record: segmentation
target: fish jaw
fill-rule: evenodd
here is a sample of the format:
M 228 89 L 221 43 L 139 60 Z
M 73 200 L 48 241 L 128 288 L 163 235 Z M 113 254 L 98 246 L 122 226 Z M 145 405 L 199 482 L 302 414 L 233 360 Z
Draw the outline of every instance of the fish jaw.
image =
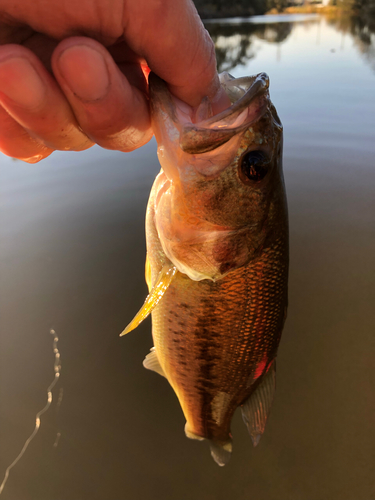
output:
M 160 163 L 168 178 L 176 181 L 182 178 L 187 165 L 192 159 L 196 169 L 204 175 L 213 175 L 228 165 L 228 161 L 235 153 L 238 146 L 238 141 L 230 141 L 233 137 L 237 137 L 260 118 L 266 111 L 269 104 L 268 88 L 269 84 L 268 76 L 264 73 L 249 78 L 237 79 L 220 75 L 225 89 L 233 99 L 234 89 L 237 93 L 237 99 L 231 107 L 214 116 L 210 116 L 212 112 L 209 101 L 203 116 L 198 110 L 208 101 L 207 97 L 203 99 L 201 105 L 196 110 L 171 95 L 165 82 L 151 72 L 149 78 L 152 125 L 158 145 L 158 155 Z M 190 155 L 209 152 L 214 150 L 218 151 L 205 157 L 202 165 L 202 157 L 195 158 Z M 229 84 L 233 81 L 240 81 L 243 87 Z M 226 148 L 217 150 L 220 146 L 229 142 Z M 198 122 L 194 122 L 198 115 L 202 119 Z M 207 168 L 207 164 L 211 164 L 211 168 Z M 190 177 L 187 182 L 192 182 Z
M 269 192 L 282 190 L 282 186 L 275 186 L 280 180 L 281 157 L 280 148 L 282 133 L 281 124 L 275 123 L 268 94 L 268 78 L 259 76 L 241 80 L 238 86 L 227 83 L 231 97 L 234 92 L 241 96 L 228 110 L 194 124 L 194 109 L 182 108 L 180 103 L 172 98 L 164 82 L 156 77 L 150 79 L 150 88 L 153 125 L 158 145 L 158 155 L 165 177 L 169 181 L 167 190 L 163 187 L 155 198 L 155 222 L 163 250 L 180 272 L 197 281 L 206 279 L 217 280 L 250 261 L 264 245 L 268 228 L 263 228 L 271 206 Z M 261 185 L 245 186 L 238 173 L 241 158 L 251 149 L 262 149 L 268 154 L 273 171 Z M 221 135 L 221 140 L 217 141 L 217 134 Z

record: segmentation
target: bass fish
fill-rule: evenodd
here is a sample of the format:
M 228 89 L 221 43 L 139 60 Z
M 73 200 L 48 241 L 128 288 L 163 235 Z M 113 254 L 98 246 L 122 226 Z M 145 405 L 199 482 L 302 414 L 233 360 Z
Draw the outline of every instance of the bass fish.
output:
M 147 255 L 146 264 L 146 281 L 150 292 L 143 306 L 122 334 L 132 331 L 152 310 L 152 331 L 154 346 L 144 361 L 144 366 L 165 377 L 177 395 L 186 419 L 185 432 L 188 438 L 209 441 L 212 456 L 219 465 L 226 465 L 232 453 L 231 420 L 237 407 L 241 406 L 243 418 L 255 447 L 263 433 L 275 390 L 275 358 L 287 312 L 288 234 L 287 206 L 282 169 L 282 125 L 269 96 L 269 80 L 265 73 L 249 77 L 235 78 L 227 73 L 220 74 L 220 81 L 232 104 L 229 108 L 213 116 L 210 101 L 206 97 L 196 110 L 172 96 L 163 80 L 151 73 L 149 79 L 152 125 L 158 145 L 158 156 L 162 168 L 154 182 L 147 207 L 146 224 Z

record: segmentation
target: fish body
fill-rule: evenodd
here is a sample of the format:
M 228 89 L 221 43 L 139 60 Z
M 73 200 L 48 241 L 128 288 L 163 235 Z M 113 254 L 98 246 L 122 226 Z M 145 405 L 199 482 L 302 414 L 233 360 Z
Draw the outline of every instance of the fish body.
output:
M 234 412 L 240 405 L 254 445 L 258 444 L 270 409 L 275 385 L 275 359 L 287 311 L 288 237 L 287 209 L 282 169 L 282 126 L 268 95 L 268 78 L 264 73 L 253 77 L 236 79 L 225 73 L 221 78 L 222 84 L 232 102 L 231 108 L 213 117 L 210 104 L 206 99 L 196 111 L 171 97 L 164 82 L 154 75 L 149 76 L 153 126 L 158 145 L 158 155 L 162 168 L 153 185 L 147 209 L 146 222 L 147 253 L 146 278 L 150 292 L 148 302 L 125 331 L 131 331 L 152 309 L 152 329 L 154 348 L 144 362 L 145 366 L 165 376 L 176 393 L 186 419 L 185 433 L 189 438 L 209 440 L 213 457 L 220 466 L 228 462 L 232 448 L 230 426 Z

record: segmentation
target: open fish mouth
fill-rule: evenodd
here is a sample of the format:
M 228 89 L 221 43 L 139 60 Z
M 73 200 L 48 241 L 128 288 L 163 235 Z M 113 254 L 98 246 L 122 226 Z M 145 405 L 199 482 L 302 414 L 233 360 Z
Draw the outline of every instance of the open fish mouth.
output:
M 222 145 L 260 119 L 266 111 L 270 103 L 268 94 L 269 80 L 267 73 L 260 73 L 256 76 L 239 78 L 235 78 L 228 73 L 221 73 L 220 82 L 232 103 L 230 107 L 216 115 L 212 116 L 212 109 L 208 98 L 203 99 L 195 113 L 188 113 L 185 108 L 182 112 L 176 104 L 177 100 L 173 99 L 164 81 L 151 72 L 149 79 L 151 102 L 154 114 L 159 113 L 162 108 L 179 131 L 179 145 L 183 152 L 190 154 L 199 154 L 211 151 Z

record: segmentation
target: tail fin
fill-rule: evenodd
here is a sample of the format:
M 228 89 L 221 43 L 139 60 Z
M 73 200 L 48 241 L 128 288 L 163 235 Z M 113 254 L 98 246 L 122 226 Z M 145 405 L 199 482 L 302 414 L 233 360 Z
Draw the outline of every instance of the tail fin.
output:
M 232 443 L 230 442 L 225 443 L 221 443 L 210 440 L 210 444 L 211 454 L 216 463 L 220 466 L 226 465 L 229 461 L 231 457 L 232 449 Z
M 211 455 L 215 461 L 219 466 L 223 466 L 227 464 L 231 458 L 232 448 L 232 444 L 231 440 L 226 442 L 221 442 L 212 440 L 208 440 L 210 445 Z M 190 439 L 200 440 L 198 441 L 207 440 L 203 437 L 198 435 L 190 430 L 188 423 L 186 423 L 185 428 L 185 435 Z

